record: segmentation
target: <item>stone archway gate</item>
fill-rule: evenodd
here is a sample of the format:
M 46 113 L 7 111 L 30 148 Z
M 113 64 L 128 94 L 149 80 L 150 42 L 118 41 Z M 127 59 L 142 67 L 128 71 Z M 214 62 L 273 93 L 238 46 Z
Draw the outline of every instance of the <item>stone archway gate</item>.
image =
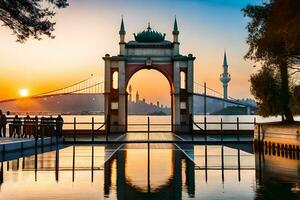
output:
M 195 58 L 192 54 L 185 56 L 180 54 L 179 49 L 177 21 L 175 19 L 173 31 L 173 42 L 166 40 L 165 35 L 152 29 L 149 24 L 147 29 L 134 36 L 134 40 L 125 43 L 125 28 L 122 18 L 121 26 L 119 31 L 120 39 L 119 45 L 120 49 L 119 55 L 115 56 L 111 56 L 107 54 L 103 58 L 105 62 L 105 85 L 104 89 L 105 101 L 105 114 L 110 133 L 121 133 L 127 131 L 127 103 L 128 99 L 126 90 L 129 80 L 133 74 L 142 69 L 155 69 L 162 73 L 167 79 L 170 85 L 172 125 L 172 132 L 189 132 L 191 123 L 190 117 L 193 113 L 193 71 L 193 62 Z

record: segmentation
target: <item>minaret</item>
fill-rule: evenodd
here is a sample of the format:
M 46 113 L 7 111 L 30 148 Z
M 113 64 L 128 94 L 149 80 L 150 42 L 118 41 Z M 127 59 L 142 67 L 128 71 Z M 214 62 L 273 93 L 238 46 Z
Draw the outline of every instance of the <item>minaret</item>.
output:
M 136 103 L 140 102 L 139 101 L 139 94 L 137 90 L 136 95 Z
M 179 55 L 179 39 L 178 41 L 179 32 L 177 22 L 176 15 L 175 18 L 173 29 L 173 33 L 172 31 L 173 37 L 173 42 L 174 46 L 173 51 L 173 55 Z
M 222 82 L 223 86 L 223 98 L 226 99 L 228 98 L 228 93 L 227 88 L 228 90 L 228 84 L 230 81 L 231 80 L 230 75 L 228 72 L 228 66 L 227 62 L 226 51 L 224 53 L 223 68 L 223 72 L 220 76 L 220 81 Z
M 125 53 L 125 37 L 126 33 L 124 23 L 123 18 L 122 16 L 120 30 L 119 29 L 120 40 L 119 44 L 120 48 L 120 55 L 124 55 Z
M 129 102 L 132 102 L 132 87 L 133 86 L 129 85 Z

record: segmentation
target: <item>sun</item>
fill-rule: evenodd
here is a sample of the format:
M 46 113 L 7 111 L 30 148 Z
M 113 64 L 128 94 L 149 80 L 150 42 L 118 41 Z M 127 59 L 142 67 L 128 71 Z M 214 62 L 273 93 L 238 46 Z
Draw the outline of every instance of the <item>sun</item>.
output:
M 30 94 L 29 93 L 28 89 L 21 89 L 19 92 L 20 96 L 22 97 L 26 97 Z

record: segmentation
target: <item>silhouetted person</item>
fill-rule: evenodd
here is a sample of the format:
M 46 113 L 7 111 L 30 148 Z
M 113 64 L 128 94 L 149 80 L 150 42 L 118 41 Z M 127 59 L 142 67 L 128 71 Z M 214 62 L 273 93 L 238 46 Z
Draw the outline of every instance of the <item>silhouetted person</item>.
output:
M 60 114 L 59 114 L 57 118 L 56 119 L 56 134 L 60 137 L 62 137 L 62 133 L 64 120 L 63 119 Z
M 22 123 L 20 117 L 19 119 L 18 115 L 15 115 L 14 120 L 13 118 L 12 133 L 11 137 L 15 137 L 13 138 L 17 137 L 20 138 L 21 134 L 21 127 Z
M 30 138 L 30 117 L 28 114 L 24 119 L 23 133 L 23 137 L 26 138 L 27 138 L 28 135 Z
M 2 113 L 2 110 L 0 110 L 0 137 L 6 137 L 6 128 L 7 120 L 5 114 Z

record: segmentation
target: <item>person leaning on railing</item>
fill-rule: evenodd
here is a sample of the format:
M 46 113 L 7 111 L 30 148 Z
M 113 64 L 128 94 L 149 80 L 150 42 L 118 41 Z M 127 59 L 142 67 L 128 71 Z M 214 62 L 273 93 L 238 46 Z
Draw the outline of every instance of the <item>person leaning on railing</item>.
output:
M 15 137 L 13 138 L 17 137 L 20 138 L 21 136 L 21 128 L 22 124 L 21 119 L 17 116 L 19 115 L 15 115 L 14 120 L 13 118 L 12 128 L 12 132 L 10 136 L 11 137 Z
M 59 114 L 57 118 L 56 119 L 56 133 L 58 137 L 62 137 L 63 125 L 64 121 L 60 114 Z
M 30 117 L 27 113 L 27 115 L 24 119 L 23 134 L 23 138 L 31 137 L 30 136 Z
M 0 137 L 6 137 L 6 128 L 7 120 L 5 114 L 2 113 L 2 110 L 0 110 Z

